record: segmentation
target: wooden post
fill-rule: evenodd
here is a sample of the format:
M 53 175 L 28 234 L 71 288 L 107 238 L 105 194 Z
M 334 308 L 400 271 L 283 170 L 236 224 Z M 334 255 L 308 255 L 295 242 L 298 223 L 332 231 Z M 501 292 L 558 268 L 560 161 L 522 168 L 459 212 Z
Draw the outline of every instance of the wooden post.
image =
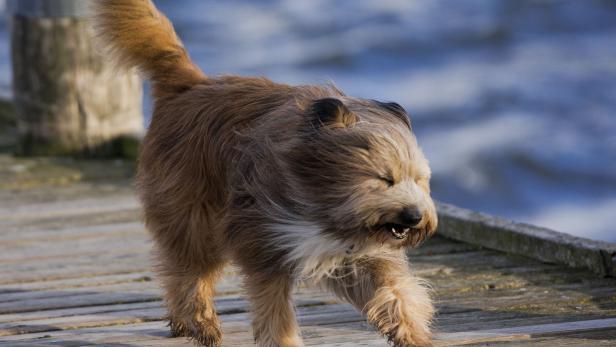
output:
M 94 48 L 85 13 L 88 1 L 84 0 L 8 0 L 9 11 L 12 15 L 11 21 L 13 84 L 19 142 L 18 153 L 25 155 L 71 155 L 76 154 L 99 155 L 126 155 L 128 145 L 128 152 L 135 151 L 136 141 L 143 132 L 142 101 L 142 83 L 135 73 L 117 73 Z

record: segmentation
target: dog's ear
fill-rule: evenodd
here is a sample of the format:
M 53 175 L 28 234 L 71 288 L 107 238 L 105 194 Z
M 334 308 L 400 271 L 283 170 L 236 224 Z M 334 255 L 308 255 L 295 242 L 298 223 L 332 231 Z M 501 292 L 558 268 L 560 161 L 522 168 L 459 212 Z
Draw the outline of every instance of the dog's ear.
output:
M 319 99 L 313 102 L 311 106 L 310 111 L 312 126 L 316 129 L 326 126 L 339 127 L 349 127 L 357 122 L 357 116 L 348 109 L 339 99 L 333 98 L 322 98 L 324 99 Z
M 400 105 L 394 102 L 382 102 L 375 100 L 373 100 L 376 105 L 386 110 L 390 113 L 398 118 L 407 125 L 410 130 L 411 126 L 410 117 L 404 108 Z

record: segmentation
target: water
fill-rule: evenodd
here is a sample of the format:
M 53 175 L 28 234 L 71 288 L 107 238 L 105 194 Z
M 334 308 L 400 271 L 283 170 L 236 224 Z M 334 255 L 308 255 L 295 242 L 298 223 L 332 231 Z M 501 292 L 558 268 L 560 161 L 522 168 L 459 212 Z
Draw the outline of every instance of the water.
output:
M 410 111 L 415 131 L 432 165 L 434 194 L 437 199 L 465 207 L 600 240 L 616 241 L 616 1 L 570 0 L 468 0 L 464 1 L 350 0 L 333 2 L 324 0 L 234 0 L 230 1 L 196 0 L 161 0 L 156 3 L 174 22 L 192 56 L 209 75 L 224 74 L 262 75 L 286 83 L 319 83 L 332 80 L 349 95 L 398 101 Z M 8 86 L 7 34 L 3 30 L 0 34 L 0 86 Z

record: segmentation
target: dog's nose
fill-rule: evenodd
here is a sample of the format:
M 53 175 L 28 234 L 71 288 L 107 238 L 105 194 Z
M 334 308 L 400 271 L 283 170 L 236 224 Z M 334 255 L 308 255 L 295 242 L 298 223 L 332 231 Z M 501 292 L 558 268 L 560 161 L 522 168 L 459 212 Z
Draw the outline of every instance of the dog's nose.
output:
M 413 227 L 417 225 L 421 222 L 422 218 L 422 214 L 420 212 L 417 208 L 404 208 L 400 213 L 399 217 L 402 224 L 406 225 L 410 227 Z

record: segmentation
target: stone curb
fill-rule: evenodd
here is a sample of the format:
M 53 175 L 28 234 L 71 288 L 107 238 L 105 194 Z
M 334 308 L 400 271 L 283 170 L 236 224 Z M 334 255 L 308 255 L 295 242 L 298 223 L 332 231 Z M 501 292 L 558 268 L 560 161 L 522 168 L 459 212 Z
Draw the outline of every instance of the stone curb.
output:
M 438 233 L 444 237 L 513 254 L 525 256 L 549 263 L 563 264 L 575 268 L 582 268 L 590 270 L 602 276 L 611 277 L 616 276 L 616 244 L 578 237 L 536 226 L 511 221 L 443 203 L 437 203 L 439 218 L 439 224 Z

